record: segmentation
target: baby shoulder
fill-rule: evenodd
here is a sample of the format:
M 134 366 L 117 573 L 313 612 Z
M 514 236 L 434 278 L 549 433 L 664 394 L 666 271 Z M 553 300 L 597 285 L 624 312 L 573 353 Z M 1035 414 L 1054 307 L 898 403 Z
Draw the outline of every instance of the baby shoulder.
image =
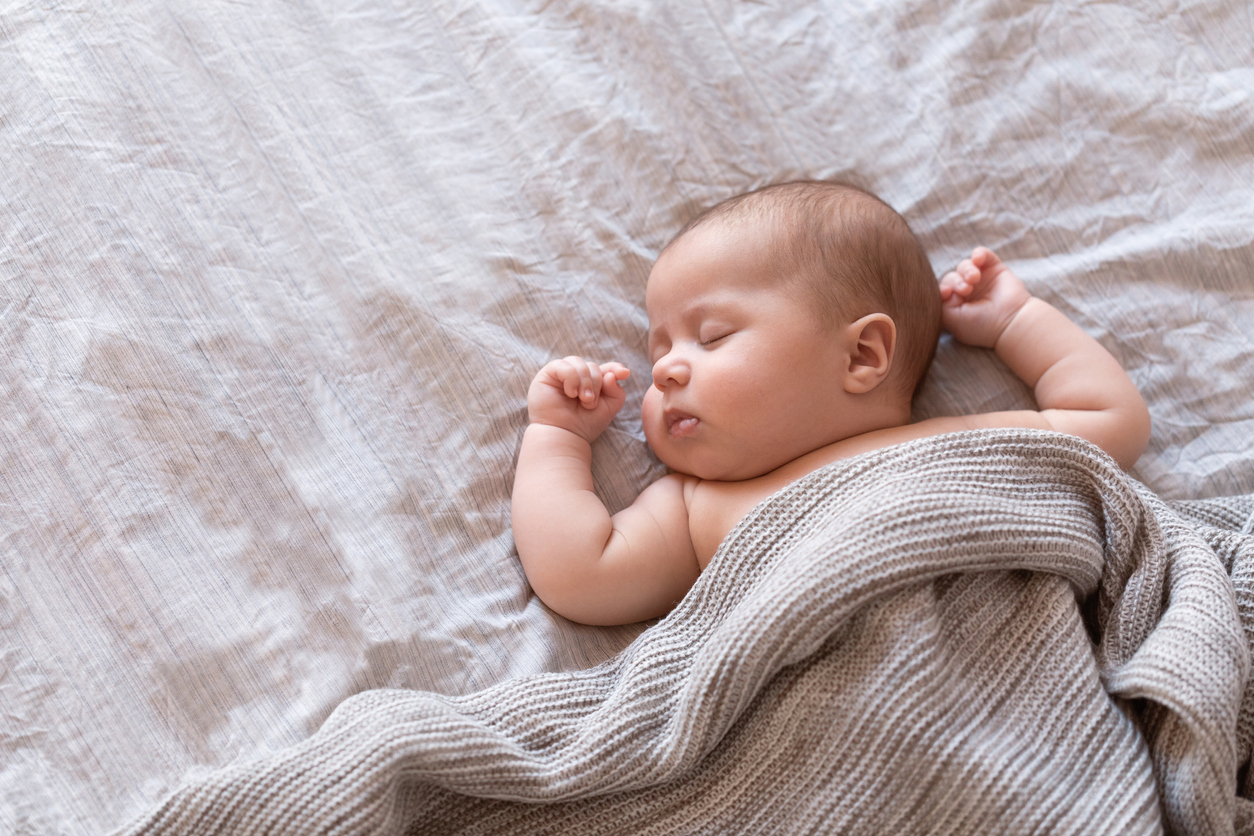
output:
M 683 531 L 686 537 L 688 521 L 688 507 L 698 479 L 682 474 L 672 473 L 664 476 L 647 486 L 630 506 L 613 516 L 617 526 L 651 526 L 669 534 Z
M 912 423 L 880 429 L 845 439 L 833 445 L 816 458 L 815 465 L 824 464 L 837 459 L 850 457 L 908 441 L 949 433 L 969 430 L 1022 427 L 1044 429 L 1052 429 L 1051 425 L 1041 413 L 1030 410 L 1019 410 L 954 416 L 935 417 Z

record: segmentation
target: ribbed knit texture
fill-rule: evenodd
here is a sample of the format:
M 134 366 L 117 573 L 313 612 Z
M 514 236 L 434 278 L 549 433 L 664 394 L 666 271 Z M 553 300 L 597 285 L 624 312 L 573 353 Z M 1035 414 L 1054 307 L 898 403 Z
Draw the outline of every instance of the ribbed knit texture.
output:
M 454 834 L 1155 833 L 1224 834 L 1249 817 L 1249 802 L 1236 797 L 1237 766 L 1250 757 L 1250 706 L 1243 707 L 1251 633 L 1254 496 L 1168 505 L 1128 477 L 1099 450 L 1075 438 L 1024 429 L 944 435 L 879 451 L 821 469 L 768 499 L 738 525 L 680 606 L 618 656 L 593 670 L 521 678 L 460 698 L 393 690 L 364 692 L 341 705 L 312 739 L 261 761 L 223 770 L 178 791 L 126 834 Z

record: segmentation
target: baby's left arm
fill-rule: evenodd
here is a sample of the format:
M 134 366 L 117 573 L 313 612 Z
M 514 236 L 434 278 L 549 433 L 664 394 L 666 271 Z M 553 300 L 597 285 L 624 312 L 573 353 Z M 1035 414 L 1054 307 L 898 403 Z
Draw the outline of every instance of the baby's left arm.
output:
M 1033 389 L 1040 413 L 997 413 L 970 417 L 972 426 L 1037 426 L 1082 437 L 1107 451 L 1125 470 L 1134 464 L 1146 447 L 1150 432 L 1149 411 L 1131 379 L 1111 354 L 1049 303 L 1031 295 L 1018 277 L 989 249 L 981 247 L 940 280 L 943 325 L 961 342 L 992 348 L 1015 374 Z

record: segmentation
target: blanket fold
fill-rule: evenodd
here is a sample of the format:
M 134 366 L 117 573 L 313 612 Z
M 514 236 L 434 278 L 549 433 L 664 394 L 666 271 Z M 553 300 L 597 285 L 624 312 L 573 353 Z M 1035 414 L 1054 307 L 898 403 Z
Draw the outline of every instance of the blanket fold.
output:
M 829 465 L 766 499 L 734 529 L 686 599 L 621 653 L 595 669 L 522 678 L 459 698 L 405 691 L 369 691 L 344 702 L 309 741 L 255 763 L 235 765 L 184 787 L 123 833 L 839 833 L 1012 832 L 1227 833 L 1250 818 L 1250 803 L 1237 795 L 1237 767 L 1248 760 L 1254 723 L 1247 681 L 1254 609 L 1254 496 L 1167 504 L 1130 478 L 1099 450 L 1075 438 L 1030 430 L 991 430 L 928 438 Z

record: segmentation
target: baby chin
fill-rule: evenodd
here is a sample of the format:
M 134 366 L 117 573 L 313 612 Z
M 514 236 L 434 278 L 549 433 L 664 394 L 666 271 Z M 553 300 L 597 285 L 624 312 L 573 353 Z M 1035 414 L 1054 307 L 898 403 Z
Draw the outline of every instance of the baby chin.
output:
M 647 443 L 656 456 L 672 471 L 690 475 L 697 475 L 692 468 L 693 464 L 692 459 L 696 426 L 691 426 L 685 435 L 673 436 L 665 420 L 659 415 L 647 415 L 643 423 Z
M 665 412 L 646 401 L 642 417 L 646 440 L 653 452 L 671 471 L 713 481 L 729 481 L 738 479 L 736 472 L 743 469 L 743 450 L 721 449 L 716 438 L 710 438 L 709 429 L 698 417 L 676 410 Z
M 679 432 L 673 432 L 661 421 L 652 426 L 645 424 L 646 439 L 654 454 L 673 472 L 693 476 L 703 480 L 718 481 L 734 481 L 739 457 L 734 455 L 721 455 L 710 442 L 700 437 L 700 422 L 693 419 L 695 423 L 684 425 Z

